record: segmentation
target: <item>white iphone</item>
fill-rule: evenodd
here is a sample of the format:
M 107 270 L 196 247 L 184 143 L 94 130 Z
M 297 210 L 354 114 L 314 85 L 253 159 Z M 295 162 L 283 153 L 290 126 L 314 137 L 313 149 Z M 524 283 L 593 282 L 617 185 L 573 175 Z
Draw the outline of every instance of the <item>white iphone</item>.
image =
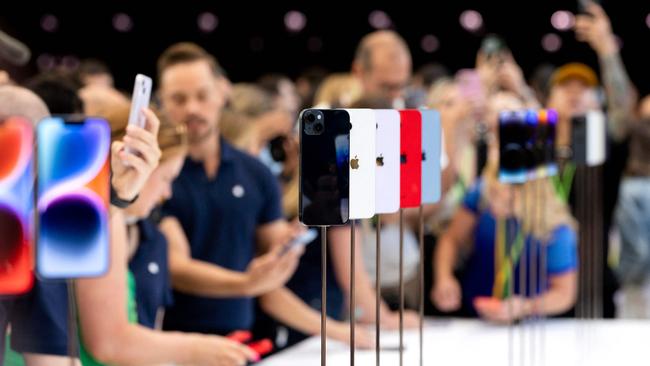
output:
M 400 205 L 400 116 L 398 110 L 383 109 L 375 110 L 376 120 L 376 169 L 375 184 L 375 212 L 378 214 L 384 214 L 398 212 Z
M 149 108 L 152 88 L 152 79 L 149 77 L 141 74 L 137 74 L 135 80 L 128 123 L 143 128 L 145 127 L 146 118 L 142 110 L 144 108 Z
M 580 165 L 595 166 L 603 164 L 606 158 L 606 120 L 603 111 L 588 111 L 585 115 L 580 115 L 572 117 L 572 142 L 573 160 Z
M 422 118 L 422 172 L 421 176 L 422 182 L 421 190 L 422 204 L 432 204 L 438 202 L 441 196 L 441 126 L 439 113 L 435 110 L 423 109 L 420 110 Z
M 602 111 L 595 110 L 587 112 L 587 139 L 586 158 L 588 166 L 597 166 L 603 164 L 606 159 L 606 117 Z
M 375 213 L 375 176 L 376 154 L 376 123 L 375 112 L 370 109 L 345 109 L 348 113 L 350 117 L 350 122 L 352 127 L 350 131 L 350 148 L 349 219 L 360 219 L 371 218 Z

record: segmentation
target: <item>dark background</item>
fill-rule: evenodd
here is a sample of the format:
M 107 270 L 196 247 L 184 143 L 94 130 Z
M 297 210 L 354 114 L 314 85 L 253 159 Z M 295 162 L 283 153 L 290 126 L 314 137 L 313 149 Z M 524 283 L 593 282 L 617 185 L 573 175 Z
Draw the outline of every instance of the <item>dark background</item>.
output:
M 344 3 L 275 3 L 271 6 L 242 1 L 225 7 L 223 2 L 186 0 L 169 6 L 142 1 L 87 2 L 72 9 L 69 3 L 60 2 L 36 3 L 27 2 L 19 8 L 9 6 L 0 13 L 0 29 L 23 41 L 31 48 L 33 55 L 30 66 L 9 69 L 20 81 L 37 71 L 36 60 L 42 54 L 51 55 L 56 63 L 71 55 L 77 58 L 94 57 L 106 61 L 114 74 L 118 88 L 129 90 L 136 72 L 155 75 L 155 63 L 159 54 L 172 43 L 187 40 L 197 42 L 215 54 L 233 81 L 250 81 L 267 72 L 282 72 L 294 77 L 309 66 L 318 65 L 332 71 L 348 71 L 357 42 L 363 35 L 373 30 L 368 20 L 370 11 L 381 10 L 387 13 L 392 22 L 392 27 L 406 39 L 412 51 L 415 68 L 429 62 L 441 62 L 453 71 L 473 65 L 476 51 L 485 33 L 498 33 L 505 38 L 527 76 L 543 61 L 558 65 L 571 61 L 581 61 L 597 67 L 597 59 L 588 46 L 577 42 L 572 31 L 560 32 L 551 27 L 550 16 L 557 10 L 577 11 L 576 1 L 562 0 L 479 1 L 427 2 L 412 3 L 401 1 L 360 7 L 351 1 Z M 603 0 L 603 5 L 611 17 L 614 31 L 623 41 L 622 55 L 633 80 L 643 95 L 650 92 L 650 74 L 647 67 L 650 63 L 650 29 L 645 21 L 650 11 L 650 1 Z M 459 23 L 459 15 L 466 9 L 478 10 L 483 16 L 483 29 L 475 34 L 464 30 Z M 284 15 L 291 10 L 299 10 L 307 16 L 306 26 L 300 33 L 290 33 L 284 26 Z M 218 16 L 218 27 L 211 33 L 202 33 L 197 26 L 197 16 L 207 10 Z M 563 40 L 562 48 L 556 53 L 549 53 L 541 47 L 542 36 L 550 32 L 557 33 Z M 112 19 L 116 13 L 127 13 L 134 23 L 130 32 L 122 33 L 114 29 Z M 423 52 L 420 39 L 427 34 L 434 34 L 440 41 L 440 48 L 432 53 Z M 59 21 L 57 32 L 46 32 L 40 27 L 43 14 L 54 14 Z M 321 50 L 309 49 L 310 38 L 312 43 L 321 43 Z

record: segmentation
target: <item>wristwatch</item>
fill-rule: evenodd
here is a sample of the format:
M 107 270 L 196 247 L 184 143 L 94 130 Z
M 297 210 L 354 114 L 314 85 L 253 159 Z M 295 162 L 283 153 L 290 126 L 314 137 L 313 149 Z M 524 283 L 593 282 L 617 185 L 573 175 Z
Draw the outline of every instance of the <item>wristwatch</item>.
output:
M 128 207 L 136 201 L 140 194 L 136 195 L 133 199 L 126 201 L 128 200 L 121 199 L 118 195 L 111 182 L 110 189 L 110 203 L 114 206 L 123 209 Z

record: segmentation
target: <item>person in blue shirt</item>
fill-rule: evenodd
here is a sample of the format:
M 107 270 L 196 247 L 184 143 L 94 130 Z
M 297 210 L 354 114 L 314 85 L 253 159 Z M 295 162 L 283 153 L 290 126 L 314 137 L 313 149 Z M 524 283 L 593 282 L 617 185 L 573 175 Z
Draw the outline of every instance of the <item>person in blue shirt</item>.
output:
M 506 323 L 533 315 L 556 315 L 570 310 L 576 301 L 577 285 L 577 268 L 576 225 L 565 203 L 558 198 L 549 180 L 545 179 L 529 182 L 522 186 L 504 185 L 497 181 L 496 167 L 488 165 L 482 177 L 467 193 L 462 205 L 455 214 L 449 227 L 440 239 L 435 252 L 434 286 L 430 298 L 441 311 L 448 312 L 459 310 L 463 313 L 480 317 L 493 322 Z M 525 276 L 527 286 L 521 286 L 519 265 L 523 260 L 528 264 Z M 547 281 L 541 283 L 539 274 L 531 278 L 531 267 L 546 273 Z M 461 258 L 465 258 L 461 277 L 455 277 L 455 269 Z M 546 252 L 546 264 L 544 269 L 540 260 L 542 251 Z M 485 297 L 497 298 L 501 301 L 476 301 Z M 509 272 L 508 257 L 514 264 L 514 271 Z M 512 295 L 509 291 L 509 287 L 515 290 Z M 516 246 L 520 250 L 510 250 Z
M 307 334 L 318 334 L 320 327 L 320 315 L 287 289 L 283 287 L 295 270 L 303 250 L 297 248 L 281 255 L 282 248 L 296 235 L 296 230 L 283 218 L 280 190 L 273 174 L 257 159 L 235 148 L 223 139 L 218 128 L 221 112 L 232 88 L 214 58 L 199 46 L 189 43 L 180 43 L 170 47 L 161 56 L 158 62 L 159 92 L 163 112 L 170 121 L 187 126 L 189 145 L 188 156 L 172 189 L 173 195 L 164 205 L 160 227 L 169 242 L 169 261 L 172 285 L 174 289 L 174 305 L 166 310 L 163 329 L 226 335 L 234 330 L 250 330 L 254 323 L 255 301 L 257 296 L 261 308 L 272 317 Z M 335 333 L 343 340 L 348 331 Z
M 134 277 L 136 285 L 136 300 L 138 319 L 138 323 L 152 329 L 160 328 L 164 308 L 173 304 L 171 284 L 169 280 L 167 242 L 155 223 L 149 218 L 145 218 L 129 226 L 129 232 L 133 235 L 137 234 L 139 238 L 137 248 L 129 262 L 129 269 Z
M 154 329 L 160 323 L 162 311 L 165 307 L 171 305 L 173 301 L 169 276 L 167 250 L 167 242 L 158 228 L 152 213 L 160 203 L 162 197 L 170 196 L 169 188 L 173 179 L 178 173 L 186 152 L 185 132 L 182 128 L 178 129 L 168 123 L 163 123 L 158 132 L 157 145 L 161 153 L 158 168 L 154 170 L 134 203 L 124 209 L 124 214 L 127 220 L 128 250 L 129 257 L 128 268 L 135 281 L 135 295 L 138 323 L 148 328 Z M 130 110 L 126 105 L 122 107 L 114 107 L 107 117 L 111 127 L 112 140 L 116 141 L 122 140 L 127 130 L 127 123 Z

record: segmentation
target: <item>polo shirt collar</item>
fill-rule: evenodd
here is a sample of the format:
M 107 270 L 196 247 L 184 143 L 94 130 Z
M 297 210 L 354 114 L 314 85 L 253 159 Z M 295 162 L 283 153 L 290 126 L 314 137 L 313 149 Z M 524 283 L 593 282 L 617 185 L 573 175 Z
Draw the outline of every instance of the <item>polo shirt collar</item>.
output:
M 226 141 L 223 137 L 220 137 L 220 157 L 221 163 L 228 163 L 232 162 L 235 158 L 235 148 L 227 142 Z
M 138 227 L 140 230 L 140 242 L 144 242 L 149 240 L 155 236 L 155 229 L 149 220 L 150 219 L 144 219 L 137 222 Z

